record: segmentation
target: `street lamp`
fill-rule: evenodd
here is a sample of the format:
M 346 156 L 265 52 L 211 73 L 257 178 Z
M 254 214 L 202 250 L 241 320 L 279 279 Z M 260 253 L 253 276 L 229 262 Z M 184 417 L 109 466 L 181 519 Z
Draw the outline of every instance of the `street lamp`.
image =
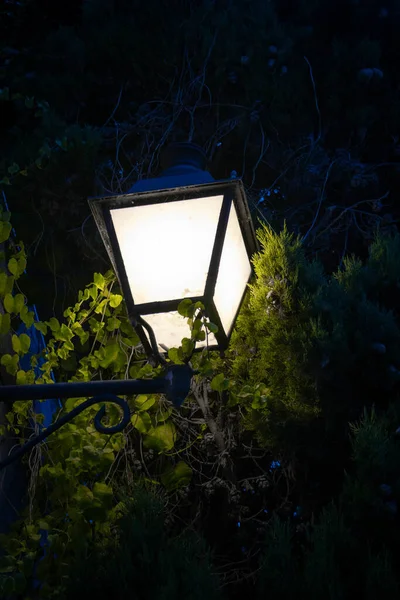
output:
M 191 143 L 176 143 L 167 147 L 161 157 L 162 172 L 161 177 L 138 181 L 128 193 L 89 199 L 89 204 L 124 295 L 128 315 L 150 360 L 166 367 L 165 377 L 151 380 L 121 380 L 0 387 L 0 401 L 30 400 L 42 398 L 94 396 L 57 421 L 0 464 L 1 469 L 91 405 L 102 402 L 114 402 L 122 408 L 123 418 L 117 426 L 106 427 L 100 423 L 105 411 L 104 404 L 95 419 L 95 428 L 105 434 L 123 430 L 130 420 L 129 408 L 126 402 L 115 395 L 162 393 L 178 407 L 189 392 L 193 371 L 188 364 L 170 365 L 163 355 L 169 348 L 180 346 L 182 338 L 190 336 L 189 326 L 177 311 L 182 300 L 201 301 L 205 307 L 204 314 L 219 328 L 215 334 L 210 333 L 207 340 L 198 343 L 196 348 L 226 349 L 252 271 L 251 257 L 258 247 L 243 186 L 239 180 L 215 181 L 206 169 L 206 156 L 201 148 Z

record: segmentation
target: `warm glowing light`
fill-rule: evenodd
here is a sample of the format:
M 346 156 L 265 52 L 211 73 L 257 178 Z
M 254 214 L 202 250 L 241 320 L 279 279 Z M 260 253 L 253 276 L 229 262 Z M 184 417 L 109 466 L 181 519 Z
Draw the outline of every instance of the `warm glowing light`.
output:
M 128 280 L 135 303 L 140 304 L 152 302 L 199 296 L 203 295 L 209 268 L 223 196 L 215 196 L 174 202 L 169 202 L 111 210 L 111 215 L 123 259 Z

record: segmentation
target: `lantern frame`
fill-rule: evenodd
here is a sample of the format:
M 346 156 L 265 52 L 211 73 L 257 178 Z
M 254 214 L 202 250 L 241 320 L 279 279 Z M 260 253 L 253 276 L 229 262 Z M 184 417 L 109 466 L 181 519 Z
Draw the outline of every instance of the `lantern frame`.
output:
M 179 187 L 173 187 L 148 191 L 89 198 L 88 202 L 104 244 L 117 276 L 125 301 L 129 318 L 134 321 L 141 342 L 145 344 L 147 339 L 139 320 L 141 316 L 177 311 L 179 305 L 185 298 L 177 298 L 164 301 L 156 301 L 143 304 L 135 304 L 111 215 L 111 210 L 189 200 L 215 196 L 223 196 L 211 257 L 210 264 L 203 296 L 188 297 L 194 302 L 200 301 L 204 304 L 206 316 L 218 326 L 218 332 L 214 334 L 217 344 L 208 346 L 209 350 L 218 349 L 223 350 L 227 348 L 232 331 L 246 291 L 245 287 L 229 332 L 225 332 L 213 299 L 231 208 L 235 207 L 242 236 L 251 268 L 251 273 L 247 283 L 251 280 L 253 274 L 251 258 L 258 249 L 257 240 L 242 181 L 230 179 Z

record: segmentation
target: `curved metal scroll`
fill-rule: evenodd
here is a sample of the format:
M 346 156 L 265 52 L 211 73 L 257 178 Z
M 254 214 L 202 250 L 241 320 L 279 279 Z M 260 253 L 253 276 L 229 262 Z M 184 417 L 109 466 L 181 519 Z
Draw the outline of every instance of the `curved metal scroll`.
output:
M 6 459 L 0 463 L 0 470 L 19 459 L 30 450 L 64 425 L 69 422 L 92 405 L 102 402 L 108 402 L 116 404 L 123 410 L 123 416 L 121 420 L 117 425 L 109 427 L 103 425 L 101 422 L 105 415 L 105 406 L 102 406 L 94 418 L 94 426 L 98 432 L 110 435 L 122 431 L 130 423 L 130 409 L 128 403 L 124 400 L 111 394 L 101 394 L 87 400 L 59 419 L 53 424 L 48 427 L 13 453 Z

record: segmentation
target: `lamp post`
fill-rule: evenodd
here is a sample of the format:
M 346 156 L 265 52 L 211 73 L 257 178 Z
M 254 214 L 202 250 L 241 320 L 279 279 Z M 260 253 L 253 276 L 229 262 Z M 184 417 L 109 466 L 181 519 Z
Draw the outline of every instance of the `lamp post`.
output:
M 163 394 L 178 407 L 190 391 L 193 372 L 189 364 L 171 365 L 163 355 L 170 347 L 178 347 L 184 337 L 190 337 L 190 328 L 177 311 L 182 300 L 201 301 L 205 307 L 204 313 L 219 329 L 197 345 L 199 350 L 207 344 L 209 349 L 224 350 L 227 346 L 252 271 L 250 259 L 258 247 L 243 186 L 239 180 L 215 181 L 206 169 L 206 156 L 201 148 L 191 143 L 176 143 L 167 147 L 161 157 L 162 172 L 161 177 L 139 181 L 125 194 L 89 199 L 89 204 L 124 295 L 128 316 L 150 360 L 165 367 L 165 376 L 151 380 L 122 380 L 12 386 L 0 386 L 0 400 L 11 405 L 15 400 L 24 400 L 81 397 L 91 397 L 43 431 L 0 464 L 0 469 L 6 466 L 93 404 L 111 402 L 121 406 L 123 418 L 116 426 L 106 427 L 100 422 L 105 414 L 104 403 L 93 422 L 98 431 L 109 434 L 122 430 L 131 420 L 127 402 L 116 395 L 145 394 Z

